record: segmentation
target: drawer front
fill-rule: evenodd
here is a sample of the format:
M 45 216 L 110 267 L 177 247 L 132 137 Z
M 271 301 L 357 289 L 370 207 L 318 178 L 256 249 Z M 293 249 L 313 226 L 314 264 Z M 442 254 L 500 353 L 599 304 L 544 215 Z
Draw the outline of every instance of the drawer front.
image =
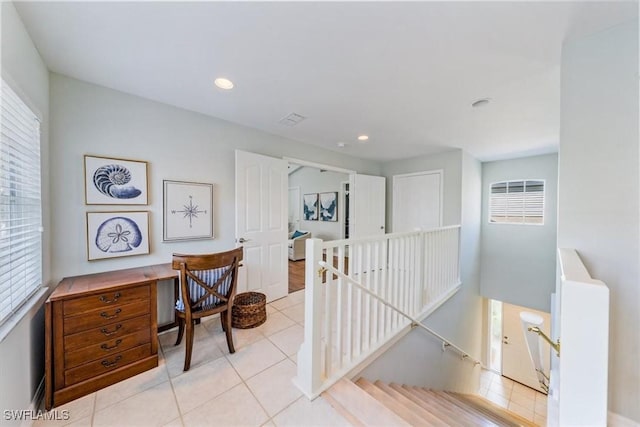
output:
M 109 355 L 89 363 L 84 364 L 74 368 L 66 370 L 64 374 L 65 380 L 65 386 L 69 386 L 78 382 L 110 372 L 118 368 L 123 367 L 138 360 L 151 356 L 151 344 L 145 344 L 122 352 Z
M 131 348 L 150 342 L 150 330 L 146 329 L 122 337 L 109 340 L 70 352 L 65 352 L 65 369 L 69 369 L 94 360 L 107 358 L 113 354 L 120 353 Z
M 149 284 L 139 286 L 109 291 L 99 294 L 71 299 L 64 301 L 63 310 L 65 317 L 77 315 L 90 310 L 97 309 L 108 309 L 112 307 L 126 304 L 145 299 L 149 299 L 150 295 L 150 291 Z
M 124 320 L 148 314 L 150 313 L 150 299 L 129 304 L 113 306 L 90 311 L 77 316 L 64 318 L 64 336 L 90 329 L 100 327 L 105 327 L 114 323 Z
M 66 352 L 72 351 L 81 347 L 85 347 L 94 343 L 102 343 L 103 341 L 116 339 L 144 329 L 150 330 L 150 315 L 146 315 L 139 317 L 110 324 L 89 330 L 70 335 L 64 336 L 64 347 Z

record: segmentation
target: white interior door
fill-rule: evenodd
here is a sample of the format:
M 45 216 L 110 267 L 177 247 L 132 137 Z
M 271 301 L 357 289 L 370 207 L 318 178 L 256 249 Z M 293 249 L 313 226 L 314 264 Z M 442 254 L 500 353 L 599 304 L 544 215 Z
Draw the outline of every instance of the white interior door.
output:
M 244 267 L 240 269 L 238 291 L 253 291 L 265 293 L 268 302 L 286 296 L 288 291 L 287 246 L 288 180 L 287 161 L 247 152 L 236 150 L 235 169 L 236 242 L 244 246 Z
M 419 229 L 426 230 L 442 226 L 442 171 L 429 171 L 409 174 L 397 175 L 393 176 L 393 232 L 407 232 Z
M 534 367 L 530 358 L 524 334 L 520 319 L 520 312 L 525 311 L 539 315 L 545 320 L 541 328 L 550 337 L 550 314 L 524 307 L 503 303 L 502 326 L 503 324 L 502 365 L 502 375 L 539 391 L 544 392 L 541 388 L 538 381 Z M 544 352 L 545 360 L 543 360 L 545 375 L 549 375 L 550 352 L 548 343 L 541 343 Z
M 372 176 L 357 174 L 350 174 L 350 203 L 349 216 L 350 238 L 358 238 L 385 234 L 385 221 L 386 201 L 385 196 L 386 188 L 385 177 Z

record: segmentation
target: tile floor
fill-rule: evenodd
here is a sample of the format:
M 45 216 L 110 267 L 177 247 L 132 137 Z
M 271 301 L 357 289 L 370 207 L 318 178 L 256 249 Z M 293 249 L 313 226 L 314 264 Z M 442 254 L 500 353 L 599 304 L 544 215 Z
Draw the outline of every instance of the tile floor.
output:
M 67 409 L 70 418 L 65 421 L 36 421 L 32 426 L 118 426 L 186 426 L 349 426 L 349 422 L 345 419 L 321 397 L 311 402 L 293 385 L 291 380 L 296 374 L 296 356 L 303 339 L 304 307 L 304 289 L 267 305 L 267 322 L 258 328 L 242 330 L 233 329 L 236 353 L 229 355 L 224 334 L 217 318 L 204 321 L 196 327 L 191 369 L 186 373 L 182 371 L 184 359 L 184 342 L 179 346 L 174 346 L 177 331 L 169 331 L 160 335 L 159 367 L 151 370 L 56 408 L 59 412 Z M 481 394 L 498 405 L 509 409 L 540 425 L 545 425 L 546 407 L 546 396 L 489 371 L 484 371 L 481 377 Z
M 35 421 L 33 427 L 46 426 L 182 426 L 346 426 L 351 425 L 321 397 L 311 402 L 290 382 L 296 374 L 296 354 L 303 338 L 304 289 L 266 306 L 268 313 L 267 322 L 258 328 L 243 330 L 233 329 L 236 353 L 229 355 L 224 334 L 217 318 L 205 321 L 196 328 L 191 368 L 187 373 L 182 371 L 184 359 L 184 342 L 179 346 L 174 346 L 176 331 L 169 331 L 160 335 L 159 367 L 54 409 L 58 411 L 67 410 L 71 419 L 64 421 Z
M 479 394 L 496 404 L 513 412 L 541 426 L 546 426 L 547 397 L 546 395 L 523 385 L 510 379 L 499 375 L 491 371 L 486 370 L 481 373 Z

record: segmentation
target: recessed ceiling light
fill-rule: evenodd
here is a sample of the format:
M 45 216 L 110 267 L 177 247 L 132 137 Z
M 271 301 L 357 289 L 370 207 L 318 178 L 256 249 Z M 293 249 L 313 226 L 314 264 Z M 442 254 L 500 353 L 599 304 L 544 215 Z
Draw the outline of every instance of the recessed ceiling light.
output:
M 346 146 L 346 143 L 342 142 L 338 142 L 337 145 L 338 147 L 343 148 Z
M 234 86 L 233 81 L 232 83 L 229 79 L 223 78 L 216 78 L 214 82 L 215 85 L 220 88 L 225 90 L 229 90 L 233 88 Z
M 481 98 L 483 99 L 479 99 L 473 102 L 471 105 L 474 108 L 483 107 L 489 104 L 490 100 L 490 98 Z
M 360 135 L 356 138 L 360 141 L 363 142 L 368 140 L 370 138 L 366 135 Z

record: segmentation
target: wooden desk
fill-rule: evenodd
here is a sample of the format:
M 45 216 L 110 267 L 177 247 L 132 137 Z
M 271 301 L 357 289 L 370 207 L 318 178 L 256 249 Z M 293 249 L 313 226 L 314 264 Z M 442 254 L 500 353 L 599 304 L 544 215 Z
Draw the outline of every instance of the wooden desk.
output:
M 157 281 L 173 279 L 175 296 L 178 290 L 178 272 L 171 269 L 171 263 L 136 268 L 72 277 L 63 279 L 50 296 L 45 305 L 45 405 L 47 409 L 60 405 L 152 368 L 158 366 L 157 347 Z M 175 322 L 159 328 L 164 330 L 174 326 Z

